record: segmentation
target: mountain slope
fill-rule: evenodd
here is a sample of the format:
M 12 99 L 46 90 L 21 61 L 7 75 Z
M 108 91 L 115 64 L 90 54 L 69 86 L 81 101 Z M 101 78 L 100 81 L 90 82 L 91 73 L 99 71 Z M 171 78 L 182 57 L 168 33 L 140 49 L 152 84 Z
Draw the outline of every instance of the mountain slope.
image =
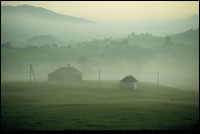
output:
M 2 6 L 1 11 L 1 43 L 3 43 L 9 41 L 17 46 L 21 46 L 22 43 L 26 40 L 33 37 L 33 36 L 42 35 L 50 35 L 61 38 L 63 40 L 82 39 L 86 37 L 84 36 L 91 37 L 93 33 L 89 33 L 90 30 L 95 28 L 93 28 L 97 24 L 93 22 L 82 18 L 78 18 L 70 16 L 59 14 L 43 8 L 31 6 L 24 5 L 22 6 Z M 87 31 L 88 35 L 85 34 Z
M 16 46 L 20 46 L 25 43 L 25 40 L 29 39 L 35 36 L 42 35 L 51 35 L 64 41 L 83 41 L 95 39 L 102 39 L 108 37 L 119 38 L 123 38 L 132 32 L 139 33 L 149 32 L 157 36 L 164 36 L 167 34 L 181 32 L 186 30 L 184 29 L 196 28 L 198 23 L 198 16 L 194 16 L 180 20 L 174 21 L 163 21 L 147 22 L 149 21 L 140 22 L 126 23 L 122 24 L 118 22 L 110 23 L 94 23 L 86 19 L 60 14 L 43 8 L 25 5 L 19 6 L 1 6 L 1 43 L 10 42 Z M 161 44 L 163 40 L 159 37 L 153 38 L 148 36 L 145 40 L 137 39 L 142 41 L 140 44 Z M 179 39 L 178 35 L 177 37 L 171 39 L 179 43 L 190 43 L 186 41 L 187 38 L 183 37 L 185 40 Z M 193 37 L 188 41 L 196 40 L 196 34 L 194 40 Z
M 194 44 L 198 44 L 199 42 L 199 28 L 197 29 L 193 29 L 195 30 L 191 29 L 185 32 L 173 35 L 172 36 L 172 40 L 176 42 L 176 43 L 187 44 L 192 44 L 190 43 Z
M 7 14 L 11 14 L 23 16 L 29 16 L 38 18 L 43 19 L 62 21 L 66 21 L 79 22 L 93 22 L 86 19 L 80 18 L 79 18 L 71 16 L 61 14 L 53 12 L 53 11 L 48 10 L 44 8 L 31 6 L 27 5 L 21 5 L 19 6 L 3 6 L 1 7 L 1 11 L 4 15 L 5 13 Z

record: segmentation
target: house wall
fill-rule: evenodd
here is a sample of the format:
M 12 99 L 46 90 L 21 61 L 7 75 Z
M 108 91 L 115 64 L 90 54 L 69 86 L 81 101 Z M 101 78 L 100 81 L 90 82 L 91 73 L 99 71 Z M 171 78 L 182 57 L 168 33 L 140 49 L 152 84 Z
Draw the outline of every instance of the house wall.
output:
M 130 88 L 135 89 L 137 88 L 137 83 L 135 82 L 120 82 L 120 87 Z
M 120 82 L 120 87 L 130 88 L 134 89 L 134 83 L 132 82 Z
M 135 81 L 134 85 L 134 89 L 138 88 L 137 87 L 137 83 Z

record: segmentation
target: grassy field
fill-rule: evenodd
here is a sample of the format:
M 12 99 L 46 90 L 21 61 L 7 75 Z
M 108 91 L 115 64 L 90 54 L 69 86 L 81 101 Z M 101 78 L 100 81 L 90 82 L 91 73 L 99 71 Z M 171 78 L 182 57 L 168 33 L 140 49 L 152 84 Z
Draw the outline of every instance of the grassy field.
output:
M 138 88 L 134 90 L 129 89 L 119 88 L 119 81 L 102 81 L 100 90 L 98 87 L 98 81 L 85 81 L 80 83 L 67 83 L 63 84 L 55 83 L 41 82 L 36 85 L 31 85 L 27 82 L 1 82 L 1 126 L 3 130 L 178 130 L 198 129 L 199 121 L 199 92 L 191 91 L 183 91 L 181 90 L 163 86 L 157 87 L 155 84 L 138 82 Z

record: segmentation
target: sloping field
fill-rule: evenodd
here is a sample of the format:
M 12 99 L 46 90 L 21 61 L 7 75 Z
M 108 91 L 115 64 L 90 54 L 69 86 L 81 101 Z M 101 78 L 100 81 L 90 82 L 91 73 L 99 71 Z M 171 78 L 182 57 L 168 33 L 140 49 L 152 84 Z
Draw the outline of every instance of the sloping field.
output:
M 129 89 L 119 88 L 119 81 L 101 81 L 101 88 L 98 88 L 98 81 L 85 81 L 80 83 L 55 83 L 41 82 L 36 85 L 31 85 L 27 82 L 1 82 L 1 125 L 3 130 L 145 130 L 143 129 L 152 130 L 176 130 L 198 129 L 199 121 L 199 92 L 191 91 L 183 91 L 181 90 L 163 86 L 157 87 L 156 85 L 148 83 L 138 83 L 138 88 L 134 90 Z

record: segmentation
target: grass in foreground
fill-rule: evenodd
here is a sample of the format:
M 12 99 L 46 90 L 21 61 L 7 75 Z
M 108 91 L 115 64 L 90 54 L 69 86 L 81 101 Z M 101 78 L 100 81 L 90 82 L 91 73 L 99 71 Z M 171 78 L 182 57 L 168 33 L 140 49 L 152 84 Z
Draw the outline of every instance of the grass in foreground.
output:
M 98 81 L 86 81 L 81 83 L 70 83 L 64 84 L 41 82 L 37 86 L 24 82 L 2 82 L 1 99 L 1 124 L 3 130 L 145 130 L 143 129 L 152 130 L 160 129 L 158 130 L 194 129 L 198 129 L 199 121 L 199 110 L 198 101 L 199 99 L 198 92 L 190 91 L 183 91 L 163 86 L 158 88 L 153 84 L 143 83 L 139 83 L 139 88 L 134 90 L 119 88 L 118 81 L 103 81 L 100 90 L 98 87 Z

